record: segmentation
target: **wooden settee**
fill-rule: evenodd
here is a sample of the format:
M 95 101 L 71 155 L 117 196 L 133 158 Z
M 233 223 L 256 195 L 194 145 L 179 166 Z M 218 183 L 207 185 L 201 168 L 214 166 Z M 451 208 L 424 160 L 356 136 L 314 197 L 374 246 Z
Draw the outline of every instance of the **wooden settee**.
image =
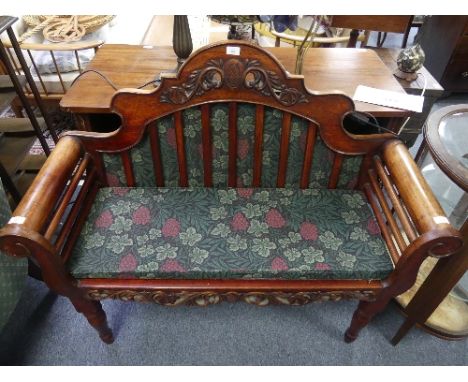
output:
M 202 305 L 239 300 L 262 306 L 269 303 L 299 305 L 318 300 L 360 299 L 359 305 L 344 338 L 350 343 L 375 314 L 383 310 L 391 298 L 405 291 L 414 283 L 419 266 L 427 256 L 447 256 L 462 246 L 459 233 L 452 228 L 403 143 L 390 134 L 353 135 L 343 129 L 343 118 L 355 108 L 352 100 L 341 93 L 317 94 L 306 90 L 302 76 L 290 76 L 273 56 L 254 45 L 234 41 L 205 47 L 192 55 L 175 76 L 164 78 L 156 90 L 123 89 L 114 95 L 111 108 L 122 117 L 122 127 L 113 133 L 68 132 L 61 139 L 7 225 L 0 232 L 0 248 L 12 256 L 29 257 L 41 267 L 45 283 L 55 292 L 68 297 L 78 312 L 83 313 L 105 343 L 114 341 L 99 300 L 106 298 L 155 302 L 171 306 L 183 304 Z

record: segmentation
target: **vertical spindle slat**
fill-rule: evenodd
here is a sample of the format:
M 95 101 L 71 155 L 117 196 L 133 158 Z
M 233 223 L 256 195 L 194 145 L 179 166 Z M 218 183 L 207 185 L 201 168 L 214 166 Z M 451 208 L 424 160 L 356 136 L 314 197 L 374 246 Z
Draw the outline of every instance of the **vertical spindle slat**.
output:
M 90 154 L 85 154 L 85 155 L 78 168 L 73 176 L 67 189 L 62 200 L 57 208 L 51 221 L 44 235 L 47 240 L 50 240 L 52 236 L 59 224 L 65 212 L 72 197 L 76 190 L 77 186 L 89 164 L 90 158 Z
M 121 153 L 121 157 L 122 161 L 127 184 L 128 187 L 135 187 L 136 184 L 135 177 L 132 165 L 131 157 L 129 151 L 125 151 Z
M 107 172 L 102 153 L 96 151 L 94 152 L 90 152 L 90 156 L 91 156 L 98 175 L 98 182 L 105 187 L 109 187 L 109 183 L 107 177 Z
M 381 160 L 378 156 L 374 156 L 374 162 L 375 168 L 384 186 L 388 196 L 390 199 L 400 221 L 410 241 L 414 241 L 417 237 L 417 234 L 405 210 L 402 205 L 396 192 L 393 184 L 385 170 L 383 164 Z
M 228 174 L 228 187 L 236 187 L 237 183 L 237 120 L 237 104 L 234 102 L 229 102 L 229 143 Z
M 52 58 L 56 71 L 56 72 L 58 76 L 64 93 L 66 93 L 66 89 L 61 73 L 59 68 L 57 64 L 55 56 L 52 50 L 49 51 L 49 52 Z
M 32 63 L 36 73 L 38 77 L 45 95 L 47 96 L 48 95 L 48 91 L 44 83 L 41 75 L 38 69 L 32 54 L 30 50 L 28 48 L 27 52 L 30 59 Z
M 253 187 L 261 187 L 262 166 L 263 144 L 264 117 L 264 105 L 256 105 L 255 135 L 254 147 L 253 166 Z
M 381 213 L 378 207 L 378 201 L 375 195 L 372 191 L 370 186 L 367 182 L 363 188 L 369 202 L 373 211 L 380 229 L 383 237 L 387 245 L 389 252 L 395 265 L 397 263 L 400 256 L 396 247 L 392 239 L 389 231 L 385 223 Z
M 285 187 L 287 170 L 288 157 L 291 126 L 291 117 L 292 117 L 290 113 L 284 112 L 282 122 L 281 140 L 280 147 L 279 160 L 277 182 L 277 187 Z
M 213 162 L 212 153 L 213 152 L 212 145 L 212 141 L 210 125 L 210 108 L 208 104 L 201 105 L 202 139 L 203 158 L 204 176 L 204 183 L 205 187 L 213 187 L 212 172 L 212 160 Z
M 377 179 L 376 175 L 374 170 L 370 169 L 369 172 L 369 179 L 371 183 L 372 188 L 378 200 L 383 213 L 386 219 L 387 223 L 390 227 L 391 231 L 400 250 L 403 251 L 407 246 L 398 226 L 392 215 L 392 211 L 388 205 L 384 194 L 380 188 Z
M 342 165 L 343 159 L 343 155 L 339 153 L 335 153 L 333 162 L 332 169 L 329 180 L 328 187 L 330 189 L 335 189 L 337 186 Z
M 313 122 L 309 122 L 309 125 L 307 131 L 306 141 L 305 148 L 303 165 L 301 177 L 300 186 L 303 189 L 308 188 L 311 168 L 312 166 L 313 155 L 315 146 L 317 131 L 317 126 Z
M 80 235 L 81 229 L 93 205 L 93 202 L 99 189 L 98 184 L 94 180 L 95 171 L 90 172 L 88 180 L 83 185 L 66 220 L 54 245 L 57 251 L 61 252 L 61 257 L 65 263 L 71 255 L 74 246 Z
M 6 49 L 10 58 L 11 61 L 18 75 L 21 75 L 21 71 L 14 56 L 11 51 L 12 48 L 8 48 L 10 49 Z
M 184 129 L 182 115 L 182 111 L 178 111 L 174 113 L 174 118 L 176 138 L 177 154 L 179 170 L 179 183 L 180 187 L 188 187 L 188 178 L 186 158 L 185 150 L 184 137 Z
M 164 177 L 162 165 L 162 160 L 160 148 L 158 130 L 158 125 L 155 121 L 154 125 L 150 125 L 148 128 L 153 166 L 153 169 L 155 177 L 155 184 L 159 187 L 164 187 Z
M 367 154 L 363 156 L 360 166 L 358 177 L 357 188 L 362 188 L 363 185 L 367 182 L 368 182 L 368 171 L 371 167 L 372 163 L 372 154 Z
M 76 59 L 79 72 L 82 73 L 83 69 L 82 71 L 81 63 L 79 58 L 79 54 L 77 50 L 74 50 L 75 57 Z
M 18 75 L 19 76 L 21 76 L 22 75 L 21 70 L 18 66 L 17 62 L 11 51 L 12 48 L 8 48 L 10 49 L 6 49 L 10 58 L 12 64 Z M 33 93 L 32 92 L 29 86 L 27 80 L 24 86 L 26 91 L 26 92 L 31 93 Z
M 80 188 L 77 196 L 73 203 L 72 207 L 65 220 L 62 226 L 54 244 L 55 247 L 59 252 L 65 243 L 65 247 L 72 247 L 70 244 L 70 237 L 78 238 L 80 230 L 72 230 L 77 218 L 83 222 L 86 218 L 87 214 L 79 214 L 80 210 L 89 208 L 87 211 L 91 208 L 93 197 L 89 204 L 84 204 L 89 194 L 90 189 L 94 188 L 97 190 L 98 186 L 95 181 L 96 173 L 92 168 L 86 176 L 86 179 Z

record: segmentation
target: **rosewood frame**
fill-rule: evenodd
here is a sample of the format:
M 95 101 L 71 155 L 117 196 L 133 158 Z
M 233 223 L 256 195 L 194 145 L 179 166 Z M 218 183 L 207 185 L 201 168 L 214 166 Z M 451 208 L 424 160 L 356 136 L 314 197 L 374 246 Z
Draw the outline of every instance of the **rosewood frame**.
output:
M 384 309 L 391 298 L 406 291 L 414 282 L 420 265 L 428 255 L 445 256 L 457 250 L 462 242 L 459 233 L 445 221 L 443 212 L 404 145 L 389 134 L 355 136 L 344 130 L 342 122 L 345 115 L 355 109 L 352 100 L 340 93 L 321 94 L 309 92 L 304 86 L 303 77 L 290 75 L 272 55 L 258 47 L 244 42 L 231 41 L 203 48 L 189 58 L 174 77 L 163 78 L 161 85 L 153 91 L 130 89 L 122 90 L 113 95 L 112 110 L 122 116 L 122 128 L 111 133 L 71 132 L 63 136 L 15 211 L 11 220 L 0 232 L 0 248 L 11 256 L 30 257 L 41 266 L 44 280 L 52 290 L 69 298 L 77 311 L 82 312 L 106 343 L 114 341 L 99 300 L 105 298 L 141 301 L 152 301 L 171 306 L 183 304 L 204 305 L 227 301 L 241 300 L 261 306 L 271 303 L 299 305 L 320 299 L 333 300 L 352 297 L 361 300 L 345 336 L 346 342 L 351 342 L 374 315 Z M 283 188 L 287 161 L 291 114 L 310 120 L 300 186 L 307 186 L 316 133 L 335 154 L 329 188 L 336 188 L 344 155 L 363 155 L 357 188 L 365 193 L 374 212 L 396 268 L 386 280 L 197 280 L 75 279 L 66 271 L 66 264 L 99 188 L 107 185 L 102 153 L 113 153 L 121 155 L 128 186 L 137 186 L 129 152 L 141 139 L 146 128 L 152 141 L 151 147 L 157 186 L 164 185 L 160 164 L 160 152 L 152 122 L 164 116 L 174 114 L 181 188 L 188 185 L 181 110 L 201 104 L 205 187 L 212 187 L 209 105 L 223 101 L 230 105 L 228 185 L 235 188 L 236 170 L 236 109 L 239 102 L 256 103 L 256 129 L 254 139 L 253 187 L 261 187 L 261 162 L 264 106 L 273 107 L 284 111 L 277 186 Z M 70 213 L 65 217 L 66 207 L 72 198 L 76 198 Z M 231 55 L 232 48 L 241 54 Z

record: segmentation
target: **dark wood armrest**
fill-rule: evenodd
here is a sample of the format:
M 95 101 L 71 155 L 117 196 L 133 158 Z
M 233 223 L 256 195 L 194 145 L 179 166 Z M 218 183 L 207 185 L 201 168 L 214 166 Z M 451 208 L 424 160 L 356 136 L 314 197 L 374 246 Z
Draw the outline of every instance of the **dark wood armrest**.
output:
M 82 155 L 82 150 L 79 141 L 71 138 L 67 137 L 60 139 L 56 147 L 48 158 L 14 212 L 11 220 L 16 220 L 23 221 L 21 224 L 27 228 L 36 231 L 41 231 L 47 219 L 52 211 L 64 189 Z
M 78 139 L 70 137 L 62 137 L 56 147 L 48 158 L 14 212 L 7 225 L 0 230 L 0 247 L 11 255 L 22 256 L 21 250 L 11 241 L 11 237 L 26 236 L 33 232 L 43 236 L 49 243 L 59 223 L 72 196 L 76 191 L 79 181 L 82 177 L 85 170 L 89 170 L 89 158 L 84 154 L 81 144 Z M 25 237 L 26 240 L 32 237 Z
M 441 237 L 440 244 L 431 250 L 431 254 L 437 256 L 446 256 L 455 252 L 462 246 L 462 240 L 458 231 L 453 228 L 443 210 L 413 159 L 406 146 L 400 140 L 392 140 L 384 146 L 382 153 L 383 164 L 378 157 L 374 161 L 377 172 L 391 200 L 393 197 L 392 203 L 396 214 L 400 219 L 401 223 L 411 242 L 418 236 L 430 232 Z M 396 197 L 391 195 L 390 187 L 395 191 Z M 405 221 L 403 215 L 409 216 L 409 221 Z M 397 205 L 398 200 L 401 201 L 401 206 Z M 410 225 L 414 226 L 412 231 Z

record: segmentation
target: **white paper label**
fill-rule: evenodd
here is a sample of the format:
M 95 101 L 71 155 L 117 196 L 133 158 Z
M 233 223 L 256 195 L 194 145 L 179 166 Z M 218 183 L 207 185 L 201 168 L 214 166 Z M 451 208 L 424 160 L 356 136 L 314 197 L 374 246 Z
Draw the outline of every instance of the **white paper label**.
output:
M 447 217 L 443 216 L 437 216 L 433 218 L 434 222 L 437 224 L 449 224 L 449 221 Z
M 226 49 L 226 54 L 233 55 L 240 55 L 241 48 L 237 46 L 227 46 Z
M 19 216 L 13 216 L 8 222 L 8 224 L 23 224 L 26 219 L 25 217 Z
M 423 108 L 424 97 L 380 89 L 359 85 L 357 88 L 353 98 L 354 100 L 373 104 L 395 108 L 421 113 Z

